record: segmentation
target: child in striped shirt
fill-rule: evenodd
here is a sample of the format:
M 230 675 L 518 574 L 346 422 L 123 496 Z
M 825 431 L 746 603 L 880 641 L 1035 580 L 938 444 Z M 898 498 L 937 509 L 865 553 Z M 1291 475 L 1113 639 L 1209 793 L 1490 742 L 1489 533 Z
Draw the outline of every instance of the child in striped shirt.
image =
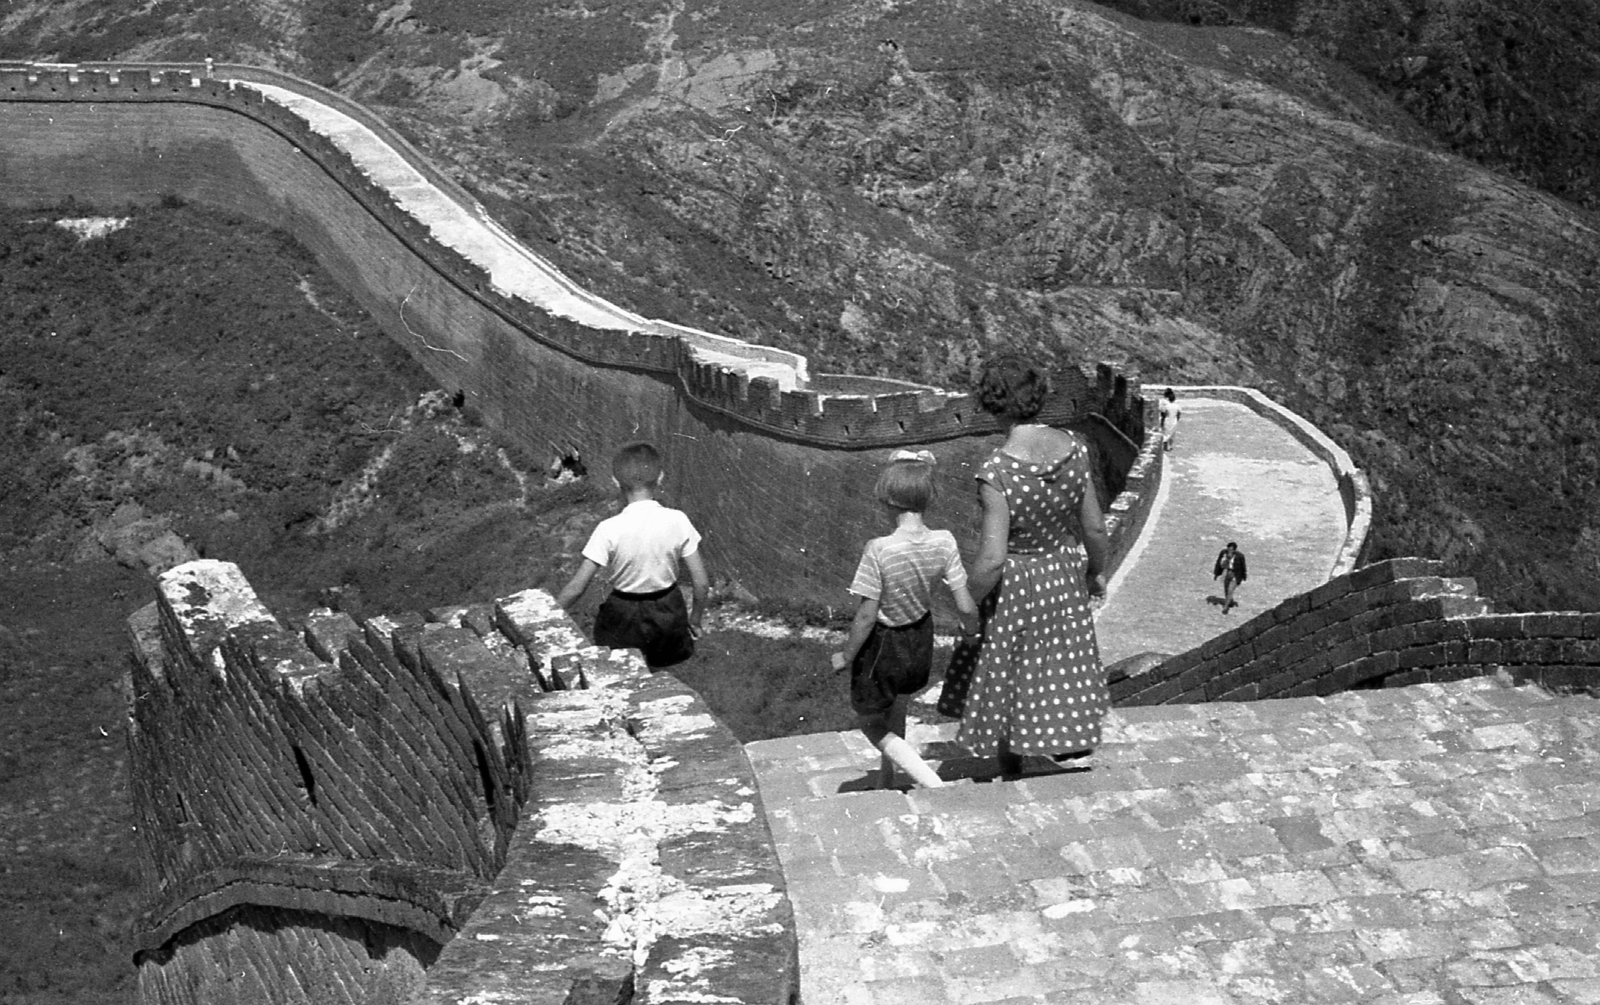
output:
M 928 684 L 932 661 L 933 637 L 931 606 L 934 583 L 941 580 L 954 599 L 965 634 L 976 634 L 978 617 L 954 536 L 947 530 L 933 530 L 925 524 L 923 514 L 934 497 L 934 457 L 930 451 L 896 451 L 879 478 L 874 493 L 895 520 L 894 532 L 868 541 L 850 589 L 860 602 L 844 647 L 831 658 L 835 671 L 851 668 L 851 702 L 862 731 L 882 753 L 878 786 L 892 787 L 896 765 L 923 786 L 939 787 L 943 781 L 904 738 L 908 698 Z

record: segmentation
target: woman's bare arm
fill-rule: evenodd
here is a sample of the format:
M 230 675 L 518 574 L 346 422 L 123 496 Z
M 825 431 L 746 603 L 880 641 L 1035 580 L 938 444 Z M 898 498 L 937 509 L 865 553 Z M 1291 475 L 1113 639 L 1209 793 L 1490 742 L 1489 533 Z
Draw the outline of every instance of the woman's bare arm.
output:
M 1084 545 L 1088 558 L 1087 567 L 1085 571 L 1088 592 L 1094 596 L 1104 596 L 1106 588 L 1104 575 L 1109 557 L 1109 541 L 1101 509 L 1093 481 L 1088 479 L 1078 508 Z
M 997 488 L 983 481 L 980 485 L 980 500 L 983 510 L 982 529 L 977 553 L 969 580 L 969 588 L 973 597 L 980 600 L 992 591 L 1000 580 L 1007 550 L 1009 531 L 1009 511 L 1003 494 Z

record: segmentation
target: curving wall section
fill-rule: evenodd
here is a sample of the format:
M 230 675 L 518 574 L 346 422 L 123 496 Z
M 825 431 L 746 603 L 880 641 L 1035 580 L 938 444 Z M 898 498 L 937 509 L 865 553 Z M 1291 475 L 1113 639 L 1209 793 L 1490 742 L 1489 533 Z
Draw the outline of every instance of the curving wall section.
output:
M 288 76 L 237 66 L 0 66 L 0 200 L 33 207 L 71 198 L 108 207 L 175 196 L 265 221 L 293 233 L 446 388 L 460 391 L 490 422 L 535 451 L 605 461 L 615 446 L 650 437 L 666 449 L 668 501 L 688 511 L 706 534 L 706 553 L 716 576 L 737 579 L 760 594 L 813 603 L 836 602 L 847 584 L 861 542 L 882 520 L 870 491 L 878 469 L 894 446 L 927 445 L 939 456 L 942 503 L 936 520 L 971 540 L 979 516 L 970 477 L 995 443 L 997 428 L 966 395 L 884 379 L 809 374 L 802 356 L 636 316 L 582 291 L 503 232 L 467 195 L 374 116 L 345 99 Z M 1146 440 L 1146 406 L 1136 381 L 1104 365 L 1058 373 L 1045 418 L 1104 439 L 1095 428 L 1108 423 L 1140 448 L 1131 471 L 1096 457 L 1103 481 L 1126 486 L 1108 506 L 1114 561 L 1120 560 L 1143 521 L 1161 459 Z
M 1241 701 L 1334 694 L 1346 690 L 1390 687 L 1500 673 L 1553 688 L 1600 689 L 1600 614 L 1575 612 L 1493 614 L 1491 602 L 1477 595 L 1475 580 L 1442 576 L 1443 562 L 1407 557 L 1375 563 L 1337 576 L 1313 590 L 1290 598 L 1224 634 L 1137 675 L 1110 674 L 1112 702 L 1123 705 Z
M 1328 465 L 1335 478 L 1345 513 L 1347 534 L 1328 575 L 1333 578 L 1355 570 L 1366 557 L 1372 518 L 1372 501 L 1370 485 L 1364 472 L 1356 466 L 1348 453 L 1306 419 L 1254 388 L 1226 385 L 1152 385 L 1149 389 L 1153 397 L 1170 386 L 1176 394 L 1213 398 L 1241 404 L 1283 428 Z

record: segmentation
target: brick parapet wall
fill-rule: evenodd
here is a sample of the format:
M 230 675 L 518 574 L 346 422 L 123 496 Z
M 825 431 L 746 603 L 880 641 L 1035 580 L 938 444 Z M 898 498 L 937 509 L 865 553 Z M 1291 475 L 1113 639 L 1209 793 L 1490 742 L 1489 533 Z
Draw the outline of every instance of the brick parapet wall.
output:
M 1241 404 L 1282 427 L 1325 462 L 1333 473 L 1345 511 L 1347 534 L 1328 575 L 1333 578 L 1355 570 L 1365 560 L 1372 519 L 1372 499 L 1370 485 L 1364 472 L 1356 466 L 1348 453 L 1306 419 L 1253 388 L 1223 385 L 1152 385 L 1148 388 L 1153 400 L 1169 386 L 1176 394 L 1209 397 Z
M 156 951 L 184 927 L 243 902 L 304 909 L 346 903 L 342 913 L 409 928 L 442 942 L 458 928 L 499 869 L 519 809 L 520 736 L 499 741 L 487 730 L 470 692 L 419 667 L 406 668 L 376 631 L 349 640 L 337 663 L 324 662 L 262 609 L 235 566 L 201 560 L 162 575 L 158 602 L 135 616 L 137 649 L 130 723 L 132 794 L 148 901 L 136 941 L 142 951 Z
M 631 330 L 593 328 L 496 291 L 486 271 L 453 250 L 295 111 L 246 85 L 206 77 L 197 65 L 116 68 L 0 67 L 0 121 L 13 141 L 0 151 L 0 199 L 30 206 L 72 196 L 92 202 L 150 201 L 170 194 L 260 219 L 292 231 L 445 388 L 459 389 L 491 424 L 534 450 L 577 454 L 592 466 L 623 442 L 647 435 L 667 448 L 668 502 L 687 511 L 706 535 L 705 553 L 716 577 L 738 580 L 758 595 L 817 605 L 841 602 L 863 540 L 879 531 L 882 513 L 869 492 L 878 470 L 896 445 L 929 445 L 940 459 L 941 498 L 934 519 L 972 543 L 980 520 L 972 473 L 998 440 L 997 426 L 966 395 L 875 378 L 819 374 L 810 390 L 786 391 L 769 377 L 750 378 L 696 358 L 692 344 L 754 358 L 804 360 L 791 354 L 644 318 Z M 1103 365 L 1057 373 L 1045 419 L 1090 433 L 1103 418 L 1137 443 L 1144 441 L 1146 407 L 1137 381 Z M 218 66 L 216 72 L 289 89 L 333 106 L 365 124 L 486 227 L 498 228 L 469 197 L 373 115 L 354 103 L 289 77 L 255 69 Z M 1160 466 L 1146 457 L 1143 469 L 1100 481 L 1144 485 L 1144 491 L 1109 501 L 1115 558 L 1121 559 L 1142 522 Z
M 1557 688 L 1600 688 L 1600 613 L 1494 614 L 1472 580 L 1440 576 L 1442 562 L 1412 558 L 1383 561 L 1335 578 L 1310 592 L 1293 597 L 1197 648 L 1133 676 L 1112 673 L 1112 701 L 1127 705 L 1249 700 L 1331 694 L 1355 688 L 1397 686 L 1506 672 L 1520 682 L 1533 681 Z
M 970 396 L 921 385 L 844 375 L 820 375 L 815 386 L 783 391 L 771 378 L 753 378 L 698 359 L 691 350 L 696 345 L 745 358 L 781 362 L 805 373 L 805 360 L 797 354 L 642 317 L 635 328 L 598 329 L 545 312 L 536 305 L 496 290 L 486 269 L 439 241 L 424 222 L 402 209 L 395 196 L 355 165 L 348 153 L 294 111 L 238 81 L 273 84 L 333 106 L 375 132 L 412 166 L 488 225 L 493 223 L 464 190 L 428 163 L 410 144 L 357 103 L 294 77 L 257 68 L 220 64 L 215 71 L 234 80 L 206 77 L 203 65 L 131 64 L 116 68 L 0 67 L 0 100 L 16 103 L 188 103 L 229 109 L 273 130 L 314 161 L 419 256 L 469 296 L 516 324 L 527 334 L 592 365 L 671 374 L 694 402 L 769 434 L 815 446 L 870 449 L 992 433 L 998 426 L 978 410 Z M 1056 409 L 1060 422 L 1075 421 L 1100 408 L 1103 399 L 1085 397 L 1070 373 L 1058 381 L 1067 387 L 1065 408 Z M 1093 386 L 1095 373 L 1084 370 L 1082 383 Z
M 202 560 L 163 575 L 159 602 L 130 619 L 139 659 L 133 672 L 132 787 L 146 869 L 149 906 L 139 925 L 139 1000 L 206 1003 L 246 987 L 249 1001 L 454 1002 L 513 991 L 529 1002 L 716 1000 L 788 1003 L 796 981 L 794 932 L 782 878 L 743 748 L 689 688 L 669 675 L 651 675 L 635 653 L 592 648 L 547 593 L 531 590 L 495 603 L 358 622 L 341 613 L 319 612 L 298 635 L 281 628 L 230 564 Z M 252 961 L 245 975 L 229 968 L 245 957 Z
M 428 973 L 427 1002 L 455 1003 L 491 988 L 520 1000 L 563 1002 L 568 988 L 582 988 L 598 1002 L 625 986 L 640 1001 L 727 1001 L 789 1005 L 798 978 L 793 920 L 750 764 L 736 738 L 714 718 L 698 695 L 669 674 L 649 674 L 635 653 L 592 647 L 546 592 L 531 589 L 496 602 L 489 620 L 508 644 L 528 653 L 553 688 L 531 705 L 527 723 L 537 785 L 505 869 L 460 938 L 451 943 Z

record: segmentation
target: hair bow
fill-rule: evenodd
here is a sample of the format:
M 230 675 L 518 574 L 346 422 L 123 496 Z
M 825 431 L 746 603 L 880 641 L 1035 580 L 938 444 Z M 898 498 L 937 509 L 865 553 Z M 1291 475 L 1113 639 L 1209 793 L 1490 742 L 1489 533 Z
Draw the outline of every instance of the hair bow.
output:
M 890 459 L 890 463 L 906 461 L 920 462 L 932 465 L 936 463 L 936 458 L 930 450 L 925 449 L 914 451 L 901 449 L 894 452 Z

